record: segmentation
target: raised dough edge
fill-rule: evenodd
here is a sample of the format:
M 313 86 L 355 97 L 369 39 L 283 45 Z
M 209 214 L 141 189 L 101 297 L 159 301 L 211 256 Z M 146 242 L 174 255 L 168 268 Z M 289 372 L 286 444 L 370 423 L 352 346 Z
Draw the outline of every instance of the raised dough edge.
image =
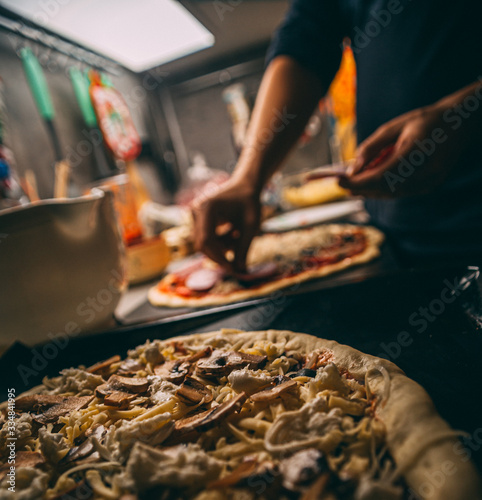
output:
M 186 344 L 205 341 L 217 337 L 227 338 L 233 344 L 245 338 L 247 342 L 261 340 L 269 340 L 273 342 L 287 341 L 288 348 L 308 353 L 316 349 L 330 349 L 334 355 L 334 361 L 338 367 L 346 369 L 359 380 L 364 380 L 366 373 L 373 368 L 384 367 L 390 375 L 391 383 L 390 394 L 387 400 L 379 403 L 376 414 L 385 424 L 387 433 L 387 445 L 397 465 L 409 462 L 417 450 L 423 450 L 417 459 L 403 473 L 409 488 L 423 500 L 482 500 L 482 495 L 480 479 L 473 464 L 458 449 L 460 442 L 445 420 L 439 416 L 427 392 L 417 383 L 406 376 L 403 371 L 390 361 L 369 355 L 343 344 L 301 333 L 273 330 L 248 332 L 226 329 L 213 332 L 176 337 L 168 340 L 181 340 Z M 383 377 L 374 373 L 369 379 L 370 388 L 375 395 L 382 399 L 384 388 Z M 435 436 L 441 436 L 439 441 L 432 441 Z
M 345 269 L 371 261 L 380 255 L 379 247 L 384 239 L 383 233 L 372 227 L 363 226 L 364 231 L 367 239 L 367 248 L 361 253 L 332 265 L 328 265 L 320 269 L 307 271 L 295 276 L 276 281 L 262 286 L 254 290 L 242 290 L 231 293 L 225 296 L 221 295 L 212 296 L 208 295 L 200 298 L 186 298 L 161 292 L 157 289 L 157 285 L 151 288 L 148 292 L 148 300 L 152 305 L 162 307 L 199 307 L 219 305 L 223 305 L 250 299 L 266 296 L 276 291 L 314 279 L 339 272 Z M 331 228 L 336 227 L 343 228 L 347 225 L 330 225 Z

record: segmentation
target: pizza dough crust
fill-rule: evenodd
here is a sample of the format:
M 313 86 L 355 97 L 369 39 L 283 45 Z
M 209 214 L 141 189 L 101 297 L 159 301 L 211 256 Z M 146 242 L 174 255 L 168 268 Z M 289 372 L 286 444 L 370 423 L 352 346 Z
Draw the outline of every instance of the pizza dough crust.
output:
M 423 500 L 482 500 L 482 495 L 480 479 L 473 465 L 466 454 L 460 453 L 460 442 L 455 431 L 439 416 L 428 394 L 420 385 L 406 376 L 403 371 L 390 361 L 365 354 L 348 346 L 306 334 L 274 330 L 249 332 L 225 329 L 220 331 L 178 337 L 171 339 L 182 341 L 185 345 L 228 341 L 232 344 L 242 345 L 242 349 L 252 347 L 256 341 L 267 340 L 275 343 L 286 342 L 287 348 L 306 354 L 318 349 L 325 349 L 333 352 L 333 362 L 340 368 L 347 370 L 359 381 L 364 381 L 366 374 L 370 372 L 367 378 L 371 392 L 381 400 L 377 405 L 376 416 L 385 424 L 387 445 L 392 456 L 411 490 Z M 387 401 L 382 400 L 385 390 L 384 379 L 379 372 L 380 368 L 386 370 L 390 377 L 390 389 Z
M 360 253 L 336 263 L 324 266 L 319 269 L 308 270 L 294 276 L 267 283 L 255 289 L 238 290 L 225 295 L 206 295 L 198 298 L 194 297 L 183 297 L 173 294 L 162 292 L 155 286 L 148 291 L 148 300 L 153 306 L 176 307 L 198 307 L 222 305 L 268 295 L 274 292 L 312 279 L 319 278 L 341 271 L 345 269 L 371 261 L 380 255 L 379 248 L 384 238 L 383 234 L 375 228 L 362 226 L 367 242 L 365 250 Z M 344 225 L 328 225 L 329 229 L 343 231 L 348 226 Z M 251 260 L 254 264 L 258 260 L 256 255 L 252 255 Z

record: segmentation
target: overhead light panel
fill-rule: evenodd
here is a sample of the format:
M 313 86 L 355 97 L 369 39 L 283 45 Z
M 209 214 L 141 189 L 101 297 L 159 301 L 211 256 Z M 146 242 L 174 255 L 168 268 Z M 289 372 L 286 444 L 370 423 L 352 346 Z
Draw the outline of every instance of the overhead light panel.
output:
M 1 5 L 50 30 L 83 46 L 106 56 L 135 72 L 140 72 L 212 46 L 214 42 L 214 36 L 186 9 L 176 1 L 172 0 L 9 0 L 0 0 Z

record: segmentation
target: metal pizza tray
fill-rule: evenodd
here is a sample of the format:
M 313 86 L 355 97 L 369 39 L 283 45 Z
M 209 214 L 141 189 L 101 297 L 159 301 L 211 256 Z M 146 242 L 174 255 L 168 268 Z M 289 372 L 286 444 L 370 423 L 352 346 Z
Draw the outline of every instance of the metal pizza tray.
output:
M 198 308 L 180 308 L 154 307 L 147 301 L 147 292 L 150 286 L 155 286 L 156 282 L 143 287 L 139 290 L 145 296 L 137 307 L 125 313 L 117 309 L 115 318 L 119 325 L 129 326 L 155 323 L 153 322 L 176 320 L 186 317 L 200 317 L 208 316 L 223 310 L 231 310 L 235 308 L 244 308 L 250 304 L 257 303 L 257 299 L 244 301 L 229 305 Z M 400 268 L 388 244 L 383 244 L 380 258 L 366 264 L 354 267 L 341 272 L 292 287 L 287 290 L 287 294 L 304 293 L 312 290 L 329 289 L 348 284 L 355 283 L 367 279 L 393 272 Z

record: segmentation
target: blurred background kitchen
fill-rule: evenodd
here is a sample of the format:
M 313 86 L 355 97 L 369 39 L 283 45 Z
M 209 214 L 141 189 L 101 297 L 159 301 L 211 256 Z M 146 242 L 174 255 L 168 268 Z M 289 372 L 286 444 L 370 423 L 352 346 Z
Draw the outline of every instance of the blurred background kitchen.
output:
M 94 310 L 95 319 L 82 325 L 81 331 L 113 326 L 112 313 L 130 281 L 131 290 L 117 310 L 118 322 L 144 301 L 146 286 L 131 286 L 157 279 L 166 266 L 192 253 L 189 206 L 193 199 L 210 193 L 226 180 L 236 163 L 265 64 L 265 54 L 272 35 L 288 8 L 288 1 L 102 0 L 0 0 L 1 155 L 0 162 L 0 240 L 3 244 L 0 267 L 3 280 L 1 309 L 5 339 L 19 336 L 31 342 L 31 330 L 51 331 L 63 327 L 72 315 L 72 306 L 95 294 L 115 273 L 118 296 L 100 311 Z M 359 200 L 341 201 L 347 195 L 332 178 L 301 187 L 291 174 L 353 157 L 355 146 L 355 99 L 356 73 L 352 55 L 347 45 L 340 70 L 326 98 L 319 105 L 296 148 L 263 195 L 264 216 L 271 231 L 313 223 L 362 212 Z M 122 238 L 118 246 L 107 206 L 96 230 L 87 224 L 82 230 L 82 211 L 98 218 L 101 203 L 91 199 L 101 196 L 95 187 L 112 193 Z M 315 210 L 288 224 L 277 217 L 282 211 L 315 206 Z M 60 219 L 77 234 L 86 233 L 84 249 L 58 228 Z M 317 211 L 324 203 L 335 201 L 331 212 Z M 29 242 L 36 249 L 30 254 L 20 250 Z M 57 309 L 69 312 L 60 318 Z

